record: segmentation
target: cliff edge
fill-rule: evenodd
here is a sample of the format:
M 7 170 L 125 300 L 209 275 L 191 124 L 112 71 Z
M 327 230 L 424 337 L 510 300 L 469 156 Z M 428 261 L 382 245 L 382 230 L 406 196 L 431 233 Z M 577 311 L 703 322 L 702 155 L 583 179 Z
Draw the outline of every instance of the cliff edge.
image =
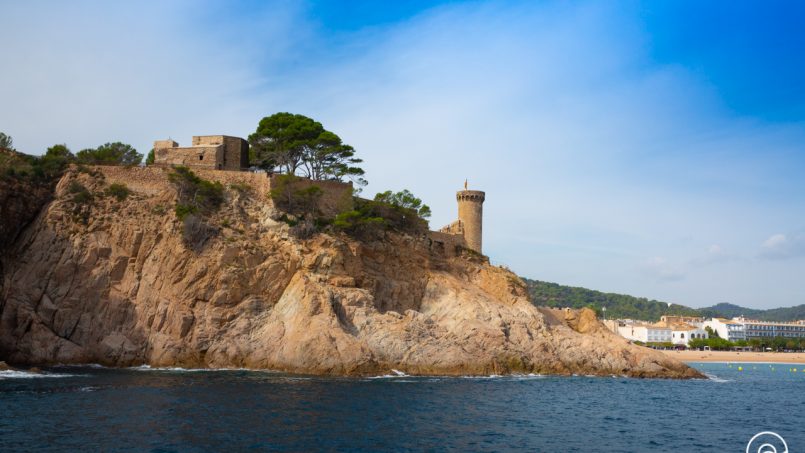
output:
M 0 360 L 21 364 L 94 363 L 116 366 L 248 367 L 299 373 L 350 375 L 382 374 L 394 369 L 411 374 L 446 375 L 522 373 L 619 375 L 639 377 L 702 377 L 697 371 L 658 352 L 632 345 L 604 328 L 591 311 L 538 308 L 529 302 L 524 283 L 508 270 L 490 265 L 473 253 L 445 253 L 435 248 L 429 238 L 389 232 L 374 240 L 357 240 L 344 234 L 318 233 L 305 240 L 296 236 L 263 195 L 240 183 L 226 188 L 224 205 L 207 220 L 194 246 L 187 245 L 185 225 L 173 213 L 177 193 L 167 181 L 168 169 L 97 168 L 87 171 L 69 170 L 57 185 L 54 196 L 2 257 L 3 281 L 0 296 Z M 111 183 L 124 184 L 131 189 L 124 200 L 108 194 Z

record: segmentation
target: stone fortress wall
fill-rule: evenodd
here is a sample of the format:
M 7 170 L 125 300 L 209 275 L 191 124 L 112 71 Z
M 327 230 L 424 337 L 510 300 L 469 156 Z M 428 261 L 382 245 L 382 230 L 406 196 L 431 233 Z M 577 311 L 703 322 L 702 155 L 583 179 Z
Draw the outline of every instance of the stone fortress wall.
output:
M 175 166 L 179 165 L 202 169 L 238 171 L 248 167 L 248 158 L 249 146 L 247 141 L 242 138 L 222 135 L 210 135 L 206 136 L 192 136 L 192 146 L 182 147 L 176 142 L 172 140 L 158 140 L 154 142 L 154 149 L 155 165 L 170 166 Z
M 200 146 L 223 146 L 222 161 L 222 170 L 236 170 L 244 169 L 249 167 L 249 145 L 247 141 L 238 137 L 219 135 L 212 135 L 208 136 L 194 136 L 192 140 L 193 147 Z
M 134 192 L 150 196 L 158 195 L 165 192 L 172 193 L 173 188 L 168 179 L 171 169 L 165 166 L 154 165 L 145 167 L 99 166 L 92 167 L 103 173 L 107 182 L 124 184 Z M 194 167 L 190 169 L 201 178 L 219 182 L 226 187 L 233 185 L 248 185 L 258 199 L 271 203 L 270 194 L 272 187 L 276 187 L 278 175 L 270 175 L 264 172 L 213 170 Z M 346 183 L 337 181 L 313 181 L 305 179 L 301 179 L 294 183 L 294 189 L 300 189 L 313 185 L 319 186 L 322 190 L 322 195 L 319 201 L 319 207 L 324 215 L 333 216 L 342 211 L 351 209 L 353 186 L 351 182 Z
M 173 140 L 159 140 L 154 142 L 155 158 L 154 165 L 143 167 L 128 167 L 96 166 L 104 174 L 108 182 L 124 184 L 134 192 L 152 196 L 173 191 L 168 176 L 174 166 L 186 166 L 203 179 L 220 182 L 225 186 L 248 186 L 258 198 L 273 204 L 270 195 L 272 188 L 277 188 L 282 175 L 245 171 L 249 164 L 249 143 L 242 138 L 222 135 L 193 136 L 191 147 L 181 147 Z M 432 250 L 452 257 L 462 248 L 468 248 L 482 254 L 482 230 L 484 191 L 467 190 L 465 181 L 465 190 L 457 192 L 458 219 L 437 231 L 430 231 L 427 236 Z M 315 185 L 322 189 L 318 207 L 323 215 L 333 217 L 339 213 L 353 209 L 353 184 L 336 181 L 313 181 L 303 177 L 292 182 L 291 190 L 299 190 Z

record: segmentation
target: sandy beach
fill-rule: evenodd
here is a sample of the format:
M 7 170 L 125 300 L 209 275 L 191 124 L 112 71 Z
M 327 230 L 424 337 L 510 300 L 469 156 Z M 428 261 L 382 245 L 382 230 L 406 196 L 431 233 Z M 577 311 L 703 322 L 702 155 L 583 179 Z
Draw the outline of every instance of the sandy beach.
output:
M 757 362 L 780 363 L 792 363 L 805 364 L 805 353 L 786 353 L 764 352 L 745 352 L 723 351 L 685 351 L 667 350 L 663 352 L 684 362 Z

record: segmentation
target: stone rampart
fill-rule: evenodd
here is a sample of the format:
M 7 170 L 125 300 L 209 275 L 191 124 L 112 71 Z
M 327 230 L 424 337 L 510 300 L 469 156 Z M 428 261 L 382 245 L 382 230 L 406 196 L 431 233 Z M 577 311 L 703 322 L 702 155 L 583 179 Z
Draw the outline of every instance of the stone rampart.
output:
M 429 231 L 428 234 L 428 238 L 431 251 L 449 258 L 457 255 L 457 250 L 459 247 L 466 248 L 467 244 L 463 236 L 456 234 L 452 234 L 443 232 Z
M 173 189 L 167 177 L 172 171 L 170 167 L 162 166 L 133 167 L 111 166 L 95 166 L 94 168 L 102 172 L 108 183 L 119 183 L 124 184 L 132 191 L 147 195 L 156 195 Z M 256 199 L 271 203 L 270 194 L 272 183 L 276 184 L 277 179 L 280 175 L 242 171 L 230 171 L 194 168 L 190 170 L 202 179 L 220 182 L 226 187 L 233 185 L 249 186 Z M 325 216 L 334 216 L 343 211 L 352 209 L 352 183 L 347 183 L 335 181 L 314 181 L 304 178 L 300 178 L 294 182 L 295 188 L 300 189 L 314 185 L 322 188 L 322 193 L 319 203 L 319 208 Z
M 170 185 L 168 181 L 169 168 L 157 166 L 139 167 L 107 166 L 94 166 L 93 168 L 101 172 L 109 184 L 117 183 L 126 185 L 129 189 L 137 193 L 148 195 L 157 195 L 170 189 Z
M 315 185 L 322 189 L 322 193 L 319 202 L 319 210 L 326 216 L 333 217 L 339 213 L 353 209 L 353 186 L 351 182 L 346 183 L 338 181 L 318 180 L 312 180 L 305 178 L 296 178 L 292 184 L 293 190 L 299 190 Z M 271 175 L 269 187 L 276 187 L 279 179 L 284 175 Z

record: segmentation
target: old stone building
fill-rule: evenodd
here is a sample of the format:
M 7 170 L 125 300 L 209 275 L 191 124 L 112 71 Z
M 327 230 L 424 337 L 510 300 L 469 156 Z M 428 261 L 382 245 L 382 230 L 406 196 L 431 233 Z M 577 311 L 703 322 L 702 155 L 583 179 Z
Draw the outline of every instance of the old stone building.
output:
M 439 232 L 463 237 L 467 247 L 479 253 L 482 253 L 482 235 L 483 203 L 485 200 L 485 191 L 467 190 L 467 184 L 465 181 L 465 190 L 459 191 L 456 194 L 458 206 L 458 219 L 450 224 L 440 229 Z
M 183 166 L 204 169 L 239 171 L 248 167 L 249 161 L 249 143 L 242 138 L 222 135 L 211 135 L 209 136 L 193 136 L 192 141 L 192 146 L 182 147 L 176 142 L 172 140 L 159 140 L 154 142 L 155 165 L 170 166 Z

